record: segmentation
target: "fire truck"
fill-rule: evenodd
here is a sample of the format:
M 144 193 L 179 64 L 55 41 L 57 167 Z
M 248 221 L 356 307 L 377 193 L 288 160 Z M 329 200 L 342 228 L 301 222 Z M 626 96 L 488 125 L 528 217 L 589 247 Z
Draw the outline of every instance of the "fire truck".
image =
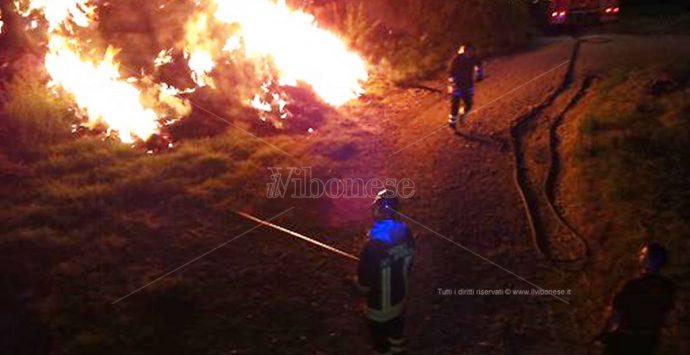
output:
M 596 22 L 609 22 L 617 19 L 621 10 L 620 5 L 620 0 L 549 0 L 547 7 L 547 19 L 549 24 L 554 25 L 559 25 L 572 24 L 595 21 Z

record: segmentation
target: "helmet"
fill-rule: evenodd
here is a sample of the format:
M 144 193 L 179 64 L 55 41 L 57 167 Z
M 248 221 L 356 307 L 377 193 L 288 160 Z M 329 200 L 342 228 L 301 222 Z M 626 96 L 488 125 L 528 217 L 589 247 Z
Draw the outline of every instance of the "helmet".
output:
M 377 194 L 375 199 L 372 205 L 372 210 L 374 220 L 392 219 L 396 219 L 397 215 L 396 211 L 399 210 L 400 202 L 395 191 L 388 189 L 384 189 Z
M 461 45 L 460 46 L 458 50 L 458 54 L 463 54 L 467 52 L 468 51 L 473 51 L 476 49 L 474 45 L 470 43 L 465 43 Z
M 657 242 L 652 242 L 644 245 L 640 251 L 639 259 L 642 266 L 646 271 L 657 272 L 665 265 L 668 259 L 668 253 L 665 247 Z

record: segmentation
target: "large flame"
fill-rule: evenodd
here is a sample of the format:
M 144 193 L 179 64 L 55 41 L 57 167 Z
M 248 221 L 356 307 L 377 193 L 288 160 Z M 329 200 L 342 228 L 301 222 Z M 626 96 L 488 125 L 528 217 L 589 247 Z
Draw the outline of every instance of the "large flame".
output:
M 247 55 L 256 58 L 270 58 L 275 66 L 281 85 L 294 86 L 299 82 L 307 83 L 327 103 L 338 106 L 358 97 L 363 93 L 362 83 L 368 79 L 366 63 L 359 55 L 348 49 L 344 41 L 332 32 L 319 28 L 313 16 L 304 12 L 290 9 L 284 0 L 276 2 L 269 0 L 214 0 L 216 5 L 215 18 L 222 23 L 238 25 L 240 37 Z M 237 38 L 233 35 L 226 44 L 226 50 L 237 48 Z
M 276 84 L 294 86 L 305 82 L 326 102 L 338 106 L 356 98 L 364 92 L 362 85 L 368 78 L 366 63 L 359 55 L 348 49 L 344 41 L 336 35 L 319 27 L 312 15 L 288 7 L 284 0 L 208 0 L 207 5 L 197 0 L 197 6 L 207 9 L 192 16 L 185 29 L 185 56 L 197 87 L 213 86 L 212 73 L 219 58 L 229 53 L 232 60 L 236 54 L 271 64 L 275 71 L 248 103 L 263 111 L 278 111 L 281 118 L 288 118 L 287 103 L 282 95 L 269 89 Z M 15 0 L 15 6 L 25 17 L 39 12 L 47 23 L 48 45 L 45 61 L 47 71 L 51 77 L 51 85 L 60 88 L 72 96 L 91 127 L 104 125 L 124 142 L 148 139 L 160 129 L 162 119 L 184 116 L 190 111 L 189 103 L 179 99 L 177 95 L 193 92 L 194 88 L 181 91 L 169 85 L 151 82 L 147 77 L 125 79 L 120 72 L 114 49 L 108 49 L 102 57 L 97 55 L 89 40 L 81 40 L 79 28 L 89 28 L 95 21 L 95 2 L 91 0 Z M 155 68 L 172 62 L 171 51 L 162 51 L 153 62 Z M 211 29 L 225 28 L 218 33 Z
M 75 27 L 89 27 L 94 19 L 94 8 L 88 0 L 31 0 L 26 7 L 17 6 L 26 17 L 33 12 L 39 12 L 45 19 L 48 24 L 48 48 L 45 59 L 46 69 L 51 78 L 51 86 L 58 87 L 73 96 L 77 105 L 89 121 L 85 124 L 91 127 L 105 125 L 110 133 L 117 135 L 124 143 L 131 143 L 137 139 L 146 140 L 159 130 L 159 117 L 153 109 L 145 107 L 142 101 L 142 93 L 133 83 L 136 79 L 125 80 L 120 74 L 119 65 L 115 60 L 116 49 L 108 48 L 103 58 L 96 59 L 84 53 L 80 47 L 90 42 L 81 42 L 76 34 Z M 171 100 L 162 89 L 161 98 Z
M 100 61 L 92 61 L 81 58 L 71 47 L 68 40 L 64 37 L 55 35 L 50 38 L 49 51 L 45 59 L 46 68 L 54 83 L 73 95 L 76 102 L 89 118 L 89 125 L 105 124 L 109 131 L 114 131 L 124 143 L 132 143 L 136 138 L 147 139 L 158 130 L 158 117 L 152 109 L 145 108 L 141 102 L 141 95 L 138 89 L 121 78 L 117 64 L 114 60 L 115 51 L 109 47 L 104 59 Z
M 23 9 L 23 13 L 27 15 L 33 11 L 40 11 L 48 22 L 50 31 L 55 31 L 62 25 L 70 25 L 69 21 L 81 27 L 87 27 L 90 23 L 93 16 L 94 7 L 89 5 L 89 0 L 30 0 L 27 8 Z M 21 1 L 17 1 L 19 6 L 16 7 L 22 10 Z

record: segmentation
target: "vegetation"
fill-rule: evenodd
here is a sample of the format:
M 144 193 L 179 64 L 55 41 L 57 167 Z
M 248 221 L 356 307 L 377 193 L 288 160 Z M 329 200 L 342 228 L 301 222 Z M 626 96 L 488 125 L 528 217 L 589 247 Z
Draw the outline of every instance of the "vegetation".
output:
M 598 231 L 597 240 L 606 251 L 606 259 L 601 262 L 602 274 L 606 279 L 604 285 L 616 285 L 636 271 L 635 252 L 645 240 L 656 240 L 664 243 L 671 252 L 671 261 L 666 273 L 683 289 L 690 285 L 687 259 L 683 257 L 690 249 L 688 235 L 690 216 L 690 161 L 686 158 L 690 146 L 690 105 L 686 99 L 690 82 L 690 68 L 684 58 L 677 58 L 653 68 L 625 68 L 596 86 L 591 99 L 580 115 L 579 132 L 575 144 L 574 176 L 570 179 L 576 186 L 574 194 L 586 211 L 582 217 L 587 225 Z M 675 327 L 671 331 L 676 339 L 684 339 L 689 329 L 686 309 L 688 302 L 687 295 L 681 295 Z M 681 353 L 676 340 L 669 340 L 667 353 Z M 593 297 L 605 297 L 610 291 L 592 290 Z
M 408 0 L 404 1 L 382 0 L 371 1 L 353 0 L 340 5 L 329 5 L 319 12 L 326 23 L 332 23 L 344 37 L 350 39 L 352 46 L 371 58 L 374 63 L 378 63 L 381 74 L 395 82 L 400 82 L 427 77 L 442 68 L 454 53 L 460 43 L 467 42 L 475 43 L 483 54 L 502 52 L 526 44 L 533 34 L 532 22 L 526 1 L 480 1 Z
M 174 267 L 242 232 L 240 223 L 226 224 L 234 208 L 256 208 L 277 213 L 286 208 L 280 200 L 265 201 L 266 166 L 286 165 L 282 154 L 235 129 L 212 139 L 200 139 L 179 143 L 174 151 L 149 156 L 141 150 L 99 137 L 86 137 L 31 148 L 34 161 L 21 170 L 10 159 L 2 168 L 0 192 L 0 247 L 7 254 L 0 263 L 0 299 L 7 301 L 0 308 L 8 317 L 18 349 L 10 342 L 8 353 L 46 353 L 35 349 L 60 347 L 62 353 L 129 353 L 212 352 L 213 344 L 184 344 L 180 327 L 170 328 L 175 324 L 191 324 L 204 317 L 204 311 L 192 311 L 196 306 L 192 289 L 220 290 L 214 278 L 182 282 L 174 276 L 151 288 L 144 302 L 150 309 L 130 309 L 126 306 L 114 312 L 111 302 Z M 223 327 L 195 323 L 193 331 L 202 332 Z M 242 304 L 232 297 L 223 296 L 223 300 Z M 31 324 L 17 323 L 28 319 L 37 319 Z M 13 170 L 22 172 L 9 175 L 10 164 Z
M 0 135 L 2 139 L 1 145 L 13 154 L 27 158 L 39 151 L 41 147 L 63 141 L 71 137 L 71 126 L 78 121 L 67 103 L 57 97 L 51 92 L 45 88 L 45 83 L 36 76 L 29 73 L 19 73 L 13 80 L 2 88 L 7 98 L 3 108 Z
M 346 132 L 330 135 L 328 144 L 305 140 L 306 127 L 296 140 L 289 131 L 261 135 L 258 129 L 236 118 L 231 127 L 216 125 L 214 138 L 188 137 L 175 143 L 174 149 L 156 154 L 98 135 L 75 138 L 71 126 L 79 121 L 68 101 L 56 97 L 37 68 L 26 62 L 18 66 L 35 71 L 15 72 L 3 86 L 0 113 L 0 248 L 5 256 L 0 261 L 0 310 L 13 334 L 2 338 L 4 350 L 15 354 L 46 353 L 59 348 L 61 353 L 82 354 L 218 353 L 218 349 L 251 348 L 263 353 L 276 353 L 273 342 L 253 340 L 256 330 L 243 324 L 247 316 L 264 328 L 262 332 L 281 344 L 292 344 L 303 351 L 303 344 L 292 340 L 303 334 L 318 334 L 322 328 L 317 310 L 296 300 L 302 288 L 286 290 L 284 281 L 290 278 L 283 262 L 267 266 L 264 260 L 289 259 L 310 265 L 323 264 L 318 255 L 286 257 L 285 246 L 260 240 L 260 233 L 242 241 L 242 248 L 228 248 L 221 258 L 207 257 L 193 265 L 206 272 L 206 277 L 185 278 L 176 274 L 147 289 L 138 302 L 112 306 L 114 300 L 250 228 L 232 213 L 233 209 L 259 210 L 265 218 L 289 208 L 282 199 L 266 199 L 266 184 L 271 176 L 267 167 L 299 164 L 283 150 L 302 158 L 305 144 L 319 144 L 325 148 L 305 158 L 315 167 L 315 177 L 328 160 L 319 153 L 357 140 Z M 289 305 L 283 309 L 281 303 L 247 306 L 247 299 L 263 299 L 268 291 Z M 341 287 L 317 272 L 308 274 L 322 291 Z M 282 280 L 260 288 L 248 283 L 272 277 Z M 323 337 L 331 349 L 345 346 L 339 338 Z M 275 313 L 286 314 L 299 325 L 275 321 Z M 185 343 L 191 337 L 208 340 L 194 344 Z M 186 133 L 198 128 L 181 127 Z M 219 265 L 234 268 L 231 273 Z

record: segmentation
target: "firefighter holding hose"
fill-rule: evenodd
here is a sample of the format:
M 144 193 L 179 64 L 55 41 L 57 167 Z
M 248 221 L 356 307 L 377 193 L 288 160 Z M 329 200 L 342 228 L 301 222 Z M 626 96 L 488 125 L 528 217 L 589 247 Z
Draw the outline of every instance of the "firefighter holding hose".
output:
M 627 282 L 617 293 L 611 306 L 605 327 L 600 337 L 605 346 L 605 354 L 613 355 L 626 354 L 649 355 L 655 353 L 666 316 L 673 309 L 675 296 L 675 287 L 671 281 L 661 275 L 661 270 L 667 260 L 667 251 L 661 244 L 653 242 L 645 245 L 640 251 L 639 258 L 641 269 L 641 275 Z
M 395 354 L 403 351 L 405 341 L 403 333 L 404 325 L 405 302 L 407 294 L 414 253 L 414 238 L 408 226 L 403 222 L 399 220 L 397 211 L 400 207 L 400 202 L 393 190 L 384 190 L 379 192 L 373 204 L 373 213 L 374 223 L 368 235 L 369 239 L 363 248 L 359 262 L 357 280 L 359 290 L 366 300 L 366 318 L 376 354 Z
M 448 122 L 450 127 L 455 129 L 458 121 L 460 120 L 461 124 L 465 124 L 469 113 L 473 106 L 474 88 L 475 81 L 481 81 L 484 77 L 484 71 L 483 62 L 475 55 L 475 47 L 471 44 L 463 44 L 459 49 L 457 54 L 452 61 L 450 65 L 449 80 L 449 93 L 451 96 L 451 108 Z

